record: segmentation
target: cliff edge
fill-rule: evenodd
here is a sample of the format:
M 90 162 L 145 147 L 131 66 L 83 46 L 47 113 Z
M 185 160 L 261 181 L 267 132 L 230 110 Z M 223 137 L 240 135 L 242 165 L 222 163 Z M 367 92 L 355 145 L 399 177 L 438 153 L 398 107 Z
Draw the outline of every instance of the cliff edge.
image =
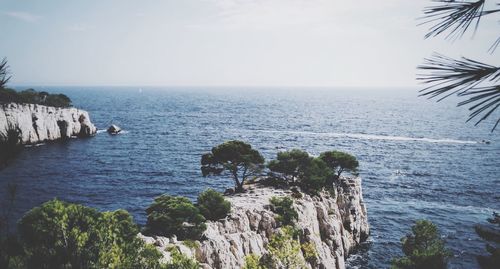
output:
M 241 268 L 244 264 L 245 257 L 251 253 L 261 256 L 267 252 L 266 246 L 273 234 L 277 233 L 279 228 L 275 219 L 276 214 L 271 211 L 269 199 L 274 196 L 292 196 L 292 191 L 287 189 L 279 189 L 252 184 L 248 186 L 248 192 L 227 196 L 226 199 L 231 202 L 232 208 L 229 216 L 218 221 L 207 221 L 207 229 L 204 234 L 204 240 L 195 242 L 195 244 L 178 241 L 174 238 L 138 235 L 146 242 L 154 244 L 163 255 L 163 262 L 171 259 L 169 249 L 175 247 L 182 253 L 199 261 L 203 268 Z M 366 208 L 362 198 L 361 178 L 343 178 L 335 194 L 325 191 L 312 195 L 301 192 L 300 198 L 294 198 L 294 207 L 298 214 L 298 220 L 295 227 L 303 233 L 303 241 L 313 243 L 317 253 L 317 260 L 314 264 L 306 263 L 307 268 L 344 269 L 347 256 L 361 243 L 366 240 L 369 234 Z
M 33 104 L 6 103 L 0 105 L 0 143 L 6 142 L 11 131 L 16 131 L 21 144 L 33 144 L 40 143 L 44 141 L 56 140 L 75 136 L 80 137 L 87 137 L 96 134 L 96 128 L 91 122 L 88 112 L 75 108 L 59 108 Z

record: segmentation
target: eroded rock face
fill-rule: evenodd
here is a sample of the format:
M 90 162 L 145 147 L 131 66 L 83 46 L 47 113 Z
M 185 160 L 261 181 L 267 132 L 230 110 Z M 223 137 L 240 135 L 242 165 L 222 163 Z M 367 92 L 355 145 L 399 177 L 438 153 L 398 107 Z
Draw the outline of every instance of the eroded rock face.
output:
M 273 196 L 289 196 L 292 192 L 287 190 L 252 185 L 247 193 L 233 195 L 225 197 L 232 203 L 232 210 L 230 215 L 222 220 L 207 223 L 208 227 L 204 234 L 207 239 L 197 243 L 198 247 L 190 249 L 182 242 L 162 237 L 149 237 L 138 235 L 149 243 L 153 243 L 164 255 L 163 261 L 170 260 L 170 254 L 165 248 L 175 246 L 186 255 L 197 259 L 206 268 L 242 268 L 245 256 L 253 253 L 260 256 L 266 253 L 266 246 L 272 234 L 276 233 L 279 228 L 274 218 L 275 214 L 269 209 L 269 199 Z M 324 268 L 341 269 L 345 268 L 345 260 L 347 256 L 354 248 L 367 239 L 369 232 L 366 209 L 362 198 L 361 179 L 356 178 L 352 179 L 342 179 L 342 187 L 338 187 L 337 196 L 325 191 L 316 196 L 303 194 L 302 198 L 294 199 L 294 206 L 298 213 L 297 228 L 303 231 L 305 241 L 314 243 L 318 256 L 318 261 L 315 265 L 308 264 L 308 268 Z
M 6 141 L 9 130 L 16 130 L 19 134 L 21 144 L 34 144 L 46 141 L 72 137 L 73 136 L 84 137 L 93 136 L 96 132 L 96 128 L 91 122 L 88 112 L 74 108 L 58 108 L 32 104 L 24 104 L 10 103 L 0 105 L 0 143 Z

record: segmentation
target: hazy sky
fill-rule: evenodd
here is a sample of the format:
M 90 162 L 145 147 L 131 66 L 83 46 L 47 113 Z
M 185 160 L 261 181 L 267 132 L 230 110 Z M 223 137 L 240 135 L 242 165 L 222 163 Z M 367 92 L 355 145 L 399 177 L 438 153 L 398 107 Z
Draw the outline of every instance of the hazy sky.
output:
M 72 1 L 0 0 L 0 57 L 7 56 L 13 75 L 12 84 L 61 85 L 152 85 L 225 86 L 414 86 L 417 65 L 434 51 L 455 57 L 465 56 L 494 63 L 499 52 L 492 56 L 486 51 L 498 35 L 498 23 L 492 18 L 483 20 L 474 38 L 470 32 L 463 39 L 453 43 L 439 38 L 423 40 L 427 26 L 416 26 L 423 7 L 429 4 L 431 0 L 359 0 L 355 1 L 335 0 L 188 0 L 158 1 L 90 0 Z

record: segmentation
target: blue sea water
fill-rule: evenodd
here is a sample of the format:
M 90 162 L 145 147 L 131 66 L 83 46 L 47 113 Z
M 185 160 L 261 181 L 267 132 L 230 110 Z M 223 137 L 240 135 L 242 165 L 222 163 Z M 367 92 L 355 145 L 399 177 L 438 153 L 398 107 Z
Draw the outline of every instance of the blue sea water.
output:
M 268 159 L 274 158 L 277 152 L 294 148 L 301 148 L 315 155 L 323 151 L 336 149 L 352 153 L 360 160 L 364 197 L 367 206 L 372 233 L 369 242 L 350 258 L 348 264 L 350 268 L 388 268 L 392 257 L 400 255 L 400 239 L 417 219 L 429 219 L 438 225 L 449 247 L 455 253 L 448 268 L 479 268 L 474 256 L 484 252 L 484 242 L 474 233 L 473 224 L 485 222 L 492 212 L 500 210 L 500 141 L 498 132 L 490 133 L 491 121 L 475 126 L 464 123 L 468 113 L 465 108 L 456 108 L 456 100 L 447 100 L 438 104 L 417 96 L 417 89 L 309 89 L 287 88 L 209 88 L 69 87 L 41 88 L 37 89 L 64 93 L 71 97 L 75 106 L 89 111 L 92 120 L 98 128 L 105 129 L 111 122 L 120 126 L 126 131 L 114 137 L 102 132 L 90 139 L 77 139 L 27 148 L 6 168 L 0 172 L 0 189 L 10 182 L 17 182 L 19 190 L 15 213 L 17 219 L 29 209 L 55 197 L 105 210 L 125 209 L 131 212 L 140 224 L 145 224 L 145 209 L 154 197 L 165 193 L 183 195 L 193 198 L 207 186 L 221 190 L 232 185 L 229 179 L 203 178 L 199 169 L 200 155 L 218 144 L 231 139 L 247 140 Z M 488 139 L 492 144 L 477 143 Z

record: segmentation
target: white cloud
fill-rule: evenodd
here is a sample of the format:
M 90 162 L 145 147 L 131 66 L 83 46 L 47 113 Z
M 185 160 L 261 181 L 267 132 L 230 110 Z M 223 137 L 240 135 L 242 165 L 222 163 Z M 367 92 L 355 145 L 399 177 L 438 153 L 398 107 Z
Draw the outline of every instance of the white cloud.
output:
M 9 11 L 7 12 L 2 12 L 6 15 L 13 18 L 23 21 L 32 23 L 37 21 L 42 17 L 31 13 L 27 12 L 17 11 Z

